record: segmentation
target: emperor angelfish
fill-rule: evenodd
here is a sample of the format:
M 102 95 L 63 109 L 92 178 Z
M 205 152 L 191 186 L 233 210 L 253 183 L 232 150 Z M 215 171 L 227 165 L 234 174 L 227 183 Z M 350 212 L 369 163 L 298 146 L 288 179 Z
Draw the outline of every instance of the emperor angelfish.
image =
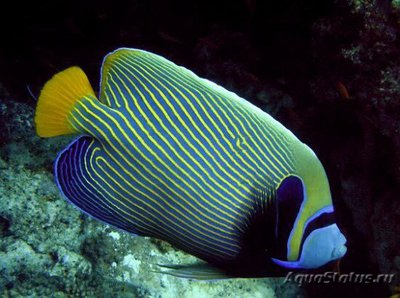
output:
M 233 93 L 158 55 L 141 50 L 121 48 L 107 55 L 102 63 L 100 91 L 97 98 L 83 70 L 77 67 L 71 67 L 57 74 L 47 82 L 42 90 L 36 107 L 35 120 L 37 134 L 42 137 L 52 137 L 67 134 L 79 134 L 78 138 L 60 153 L 55 162 L 55 180 L 63 196 L 86 214 L 113 226 L 138 235 L 160 238 L 208 263 L 189 266 L 167 266 L 170 274 L 201 279 L 218 278 L 225 276 L 273 276 L 282 269 L 304 269 L 317 268 L 346 254 L 345 238 L 334 221 L 334 211 L 327 176 L 321 163 L 312 150 L 287 129 L 265 112 Z

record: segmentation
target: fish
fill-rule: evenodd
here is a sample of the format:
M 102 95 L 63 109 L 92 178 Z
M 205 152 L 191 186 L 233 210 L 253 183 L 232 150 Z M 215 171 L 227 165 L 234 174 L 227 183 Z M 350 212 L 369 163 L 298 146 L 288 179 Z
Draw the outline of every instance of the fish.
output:
M 336 84 L 336 88 L 338 92 L 342 99 L 348 100 L 352 98 L 349 93 L 347 88 L 346 87 L 342 82 L 338 81 Z
M 306 270 L 320 267 L 346 255 L 346 239 L 336 224 L 330 188 L 326 173 L 315 153 L 289 130 L 265 112 L 248 101 L 218 85 L 159 55 L 141 49 L 119 48 L 105 56 L 102 63 L 99 94 L 96 95 L 84 71 L 75 65 L 54 75 L 42 88 L 36 108 L 34 119 L 37 135 L 43 138 L 74 134 L 78 137 L 57 155 L 54 165 L 55 181 L 63 197 L 87 215 L 131 234 L 161 239 L 200 259 L 199 263 L 179 265 L 161 265 L 159 272 L 195 279 L 213 279 L 243 277 L 279 276 L 290 270 Z

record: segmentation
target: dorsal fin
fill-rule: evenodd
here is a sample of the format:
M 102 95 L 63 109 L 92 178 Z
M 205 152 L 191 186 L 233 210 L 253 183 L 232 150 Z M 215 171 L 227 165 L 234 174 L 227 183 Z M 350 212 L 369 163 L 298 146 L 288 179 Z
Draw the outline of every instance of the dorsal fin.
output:
M 123 57 L 127 55 L 133 56 L 140 53 L 145 52 L 141 50 L 122 48 L 120 48 L 108 54 L 104 57 L 101 69 L 101 74 L 100 91 L 99 100 L 103 103 L 108 105 L 113 108 L 118 108 L 124 105 L 122 97 L 127 96 L 126 91 L 122 91 L 123 87 L 119 80 L 123 75 L 121 70 L 115 64 L 117 61 L 126 59 Z
M 169 92 L 173 92 L 177 96 L 176 90 L 182 90 L 182 87 L 195 92 L 206 90 L 216 93 L 224 93 L 224 95 L 232 95 L 234 94 L 217 85 L 205 79 L 200 78 L 195 74 L 189 70 L 170 61 L 163 57 L 153 53 L 138 49 L 120 48 L 108 54 L 103 60 L 101 76 L 100 101 L 112 107 L 123 107 L 130 104 L 135 100 L 147 100 L 151 101 L 151 98 L 158 100 L 160 96 L 164 96 L 169 97 Z

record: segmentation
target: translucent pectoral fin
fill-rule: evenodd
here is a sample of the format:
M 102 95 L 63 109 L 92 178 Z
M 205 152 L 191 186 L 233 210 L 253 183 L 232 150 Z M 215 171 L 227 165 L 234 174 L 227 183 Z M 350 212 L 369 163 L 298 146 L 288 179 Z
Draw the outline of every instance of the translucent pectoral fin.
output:
M 166 274 L 171 275 L 177 277 L 198 280 L 216 280 L 233 278 L 235 277 L 228 274 L 228 273 L 207 263 L 201 262 L 202 263 L 197 263 L 185 265 L 177 265 L 169 264 L 171 265 L 161 264 L 156 265 L 161 268 L 158 270 L 153 270 L 153 272 Z

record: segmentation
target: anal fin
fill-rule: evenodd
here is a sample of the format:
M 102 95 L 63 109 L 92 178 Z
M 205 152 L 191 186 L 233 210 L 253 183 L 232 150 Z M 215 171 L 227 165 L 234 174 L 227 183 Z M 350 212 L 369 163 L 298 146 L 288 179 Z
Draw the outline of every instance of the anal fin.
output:
M 115 198 L 109 193 L 105 191 L 102 185 L 102 179 L 104 179 L 95 169 L 94 161 L 96 157 L 101 151 L 99 142 L 90 136 L 81 136 L 66 147 L 57 157 L 54 168 L 56 182 L 60 190 L 66 199 L 85 213 L 101 221 L 132 233 L 137 234 L 133 224 L 123 217 L 115 204 Z

